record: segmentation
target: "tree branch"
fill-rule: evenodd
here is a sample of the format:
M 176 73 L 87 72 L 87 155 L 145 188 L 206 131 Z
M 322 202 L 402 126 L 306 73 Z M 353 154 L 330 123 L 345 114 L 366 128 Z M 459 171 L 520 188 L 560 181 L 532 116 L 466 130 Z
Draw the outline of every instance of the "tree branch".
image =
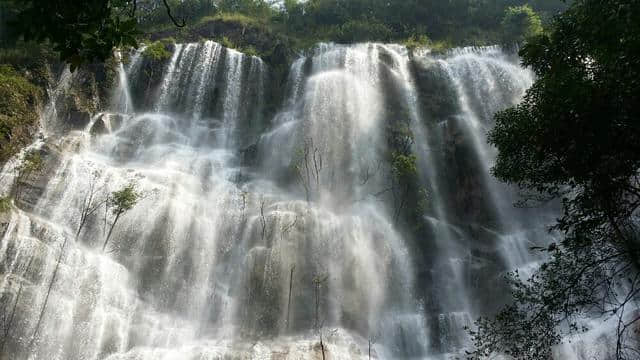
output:
M 185 18 L 181 19 L 181 23 L 178 22 L 172 14 L 170 6 L 167 1 L 168 0 L 163 0 L 163 3 L 167 11 L 167 14 L 174 24 L 175 26 L 180 28 L 185 27 L 186 23 L 184 19 Z

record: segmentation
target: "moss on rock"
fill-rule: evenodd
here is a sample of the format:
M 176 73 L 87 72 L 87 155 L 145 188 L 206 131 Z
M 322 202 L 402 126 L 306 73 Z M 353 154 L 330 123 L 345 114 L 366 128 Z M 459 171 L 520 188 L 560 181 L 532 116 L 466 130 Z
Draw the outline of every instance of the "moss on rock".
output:
M 156 41 L 151 44 L 144 50 L 143 55 L 147 58 L 149 58 L 154 61 L 162 61 L 171 58 L 171 52 L 167 48 L 167 44 L 163 41 Z
M 5 161 L 31 142 L 36 131 L 38 119 L 38 107 L 42 93 L 40 89 L 11 67 L 6 65 L 0 65 L 0 165 L 4 163 Z

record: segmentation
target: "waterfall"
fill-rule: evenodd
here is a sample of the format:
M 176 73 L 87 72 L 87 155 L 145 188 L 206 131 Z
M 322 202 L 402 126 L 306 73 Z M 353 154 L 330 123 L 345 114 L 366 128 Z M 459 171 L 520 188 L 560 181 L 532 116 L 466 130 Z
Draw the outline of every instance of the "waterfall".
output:
M 443 55 L 408 51 L 404 46 L 372 43 L 349 45 L 321 43 L 292 63 L 275 116 L 266 115 L 272 71 L 262 59 L 226 48 L 213 41 L 173 45 L 171 57 L 160 63 L 149 62 L 142 49 L 132 54 L 128 67 L 120 63 L 110 112 L 97 114 L 85 130 L 60 134 L 45 131 L 46 138 L 35 145 L 45 162 L 43 173 L 16 180 L 19 156 L 5 165 L 0 176 L 0 195 L 10 194 L 16 183 L 23 189 L 12 210 L 0 216 L 0 310 L 13 315 L 0 359 L 107 359 L 111 360 L 252 358 L 319 359 L 324 351 L 333 359 L 381 359 L 436 359 L 463 355 L 470 345 L 465 330 L 477 316 L 492 312 L 508 300 L 501 276 L 514 268 L 534 270 L 543 259 L 528 250 L 531 245 L 552 241 L 543 226 L 556 214 L 552 208 L 528 210 L 510 208 L 517 192 L 489 176 L 495 153 L 485 140 L 495 112 L 519 102 L 534 76 L 498 47 L 457 49 Z M 397 219 L 389 158 L 397 150 L 389 139 L 389 127 L 405 125 L 413 140 L 407 150 L 416 155 L 418 180 L 430 195 L 415 230 Z M 143 197 L 117 223 L 105 252 L 101 250 L 114 215 L 105 204 L 111 193 L 131 183 Z M 43 129 L 52 129 L 64 117 L 55 110 L 72 85 L 66 72 L 43 114 Z M 557 350 L 558 358 L 587 359 L 581 353 L 598 333 Z M 90 196 L 100 205 L 83 223 L 82 214 Z M 102 121 L 104 132 L 92 131 Z

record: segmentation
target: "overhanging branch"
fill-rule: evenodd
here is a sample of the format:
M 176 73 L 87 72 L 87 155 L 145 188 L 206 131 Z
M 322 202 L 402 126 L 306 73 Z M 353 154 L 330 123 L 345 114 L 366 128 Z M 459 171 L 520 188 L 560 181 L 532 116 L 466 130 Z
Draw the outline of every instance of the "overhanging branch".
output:
M 167 0 L 163 0 L 163 3 L 167 11 L 167 14 L 174 24 L 175 26 L 180 28 L 185 27 L 186 23 L 184 19 L 185 18 L 181 19 L 181 22 L 178 22 L 173 15 L 171 11 L 170 5 L 168 4 Z

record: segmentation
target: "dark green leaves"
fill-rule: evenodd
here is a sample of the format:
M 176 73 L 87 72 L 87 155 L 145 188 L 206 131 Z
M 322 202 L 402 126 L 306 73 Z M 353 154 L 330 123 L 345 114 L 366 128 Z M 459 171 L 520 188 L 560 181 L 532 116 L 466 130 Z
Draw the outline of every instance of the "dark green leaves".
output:
M 133 1 L 125 0 L 112 1 L 98 0 L 75 1 L 53 0 L 32 0 L 23 2 L 18 5 L 18 13 L 12 24 L 16 32 L 26 40 L 34 40 L 40 42 L 48 41 L 59 54 L 62 60 L 69 63 L 72 70 L 85 63 L 103 61 L 110 57 L 115 47 L 137 46 L 136 37 L 139 33 L 137 29 L 137 21 L 128 10 L 133 6 Z
M 500 150 L 493 172 L 499 179 L 542 194 L 543 198 L 553 197 L 562 198 L 563 215 L 553 227 L 563 236 L 561 243 L 547 250 L 551 259 L 526 282 L 512 277 L 514 303 L 505 309 L 494 319 L 481 319 L 474 335 L 477 350 L 471 357 L 480 358 L 494 352 L 506 352 L 519 359 L 550 358 L 550 349 L 565 333 L 585 330 L 575 321 L 586 314 L 593 316 L 619 316 L 620 326 L 616 355 L 618 359 L 632 358 L 625 347 L 625 333 L 638 319 L 622 317 L 626 305 L 638 299 L 640 259 L 640 242 L 637 216 L 640 208 L 640 109 L 640 56 L 640 2 L 632 0 L 582 0 L 574 2 L 566 13 L 556 19 L 548 33 L 530 39 L 520 52 L 524 65 L 531 67 L 538 77 L 520 105 L 496 114 L 496 127 L 489 133 L 489 140 Z

